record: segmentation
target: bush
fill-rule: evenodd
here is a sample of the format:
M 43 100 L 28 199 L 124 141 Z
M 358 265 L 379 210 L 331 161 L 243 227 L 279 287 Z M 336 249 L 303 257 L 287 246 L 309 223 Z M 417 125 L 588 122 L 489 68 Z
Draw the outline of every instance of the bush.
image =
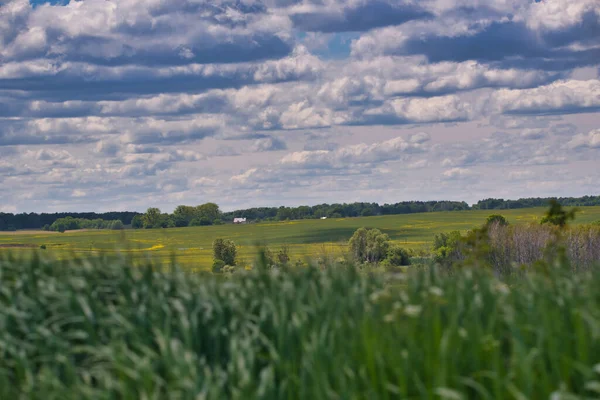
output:
M 489 226 L 494 224 L 498 224 L 504 226 L 508 225 L 509 224 L 505 217 L 503 215 L 495 214 L 494 214 L 487 217 L 485 225 Z
M 41 251 L 42 250 L 46 250 L 46 246 L 47 245 L 43 244 L 41 245 L 40 246 Z
M 232 240 L 226 239 L 216 239 L 213 243 L 213 256 L 214 260 L 218 260 L 223 261 L 225 265 L 236 265 L 237 248 Z
M 449 233 L 441 233 L 434 236 L 433 256 L 436 263 L 448 266 L 460 258 L 460 248 L 459 248 L 462 238 L 460 231 L 453 231 Z
M 124 229 L 124 224 L 119 220 L 115 220 L 110 223 L 109 228 L 112 230 L 120 230 Z
M 409 251 L 398 246 L 392 246 L 388 251 L 386 258 L 384 261 L 387 265 L 392 266 L 407 266 L 411 264 Z
M 235 266 L 227 265 L 223 266 L 221 269 L 222 274 L 223 273 L 227 273 L 231 274 L 235 272 L 236 268 Z
M 545 216 L 541 219 L 541 224 L 550 224 L 558 226 L 563 227 L 567 225 L 569 221 L 574 220 L 578 209 L 576 208 L 566 211 L 558 201 L 554 200 L 550 200 L 550 207 Z
M 215 259 L 213 262 L 212 268 L 212 272 L 215 273 L 221 273 L 226 264 L 225 263 L 225 262 L 221 260 Z

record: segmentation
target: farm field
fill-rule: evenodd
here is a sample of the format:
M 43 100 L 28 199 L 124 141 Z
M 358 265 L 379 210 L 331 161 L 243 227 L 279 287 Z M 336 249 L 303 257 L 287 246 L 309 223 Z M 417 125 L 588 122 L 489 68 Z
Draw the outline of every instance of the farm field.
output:
M 377 228 L 388 234 L 393 241 L 403 247 L 416 250 L 429 249 L 436 233 L 447 232 L 455 230 L 465 231 L 482 224 L 488 215 L 496 213 L 504 215 L 511 224 L 538 222 L 547 208 L 532 208 L 512 210 L 478 210 L 413 214 L 322 220 L 306 220 L 283 222 L 271 222 L 243 225 L 232 225 L 148 230 L 100 231 L 89 230 L 68 232 L 63 234 L 42 231 L 12 232 L 0 234 L 0 251 L 28 251 L 45 245 L 48 252 L 60 258 L 67 258 L 73 254 L 86 255 L 103 254 L 124 251 L 138 259 L 151 255 L 153 259 L 170 260 L 174 255 L 179 264 L 193 270 L 209 270 L 212 263 L 211 242 L 216 238 L 230 238 L 237 244 L 240 263 L 248 266 L 256 256 L 256 243 L 265 243 L 275 251 L 284 245 L 289 247 L 292 259 L 323 256 L 337 257 L 345 250 L 347 241 L 358 227 Z M 575 224 L 588 223 L 600 220 L 600 207 L 585 207 L 580 209 Z

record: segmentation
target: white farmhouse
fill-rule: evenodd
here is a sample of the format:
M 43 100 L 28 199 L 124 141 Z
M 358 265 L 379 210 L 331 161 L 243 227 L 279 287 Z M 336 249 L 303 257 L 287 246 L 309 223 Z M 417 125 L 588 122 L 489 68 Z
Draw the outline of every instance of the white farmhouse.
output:
M 233 223 L 236 224 L 245 224 L 247 221 L 247 219 L 245 218 L 234 218 Z

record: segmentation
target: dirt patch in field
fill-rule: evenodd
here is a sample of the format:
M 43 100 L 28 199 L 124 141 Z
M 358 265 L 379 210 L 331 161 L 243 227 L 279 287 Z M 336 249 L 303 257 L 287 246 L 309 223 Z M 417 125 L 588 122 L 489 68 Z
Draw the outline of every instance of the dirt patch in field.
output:
M 0 248 L 37 248 L 38 246 L 39 245 L 31 244 L 18 244 L 14 243 L 16 244 L 0 244 Z

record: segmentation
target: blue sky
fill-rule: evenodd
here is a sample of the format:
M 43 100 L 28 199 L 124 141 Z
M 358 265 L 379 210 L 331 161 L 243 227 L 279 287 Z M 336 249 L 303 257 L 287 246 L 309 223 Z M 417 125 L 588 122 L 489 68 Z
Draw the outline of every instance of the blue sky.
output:
M 134 0 L 29 1 L 5 0 L 0 5 L 0 188 L 0 211 L 15 212 L 29 211 L 142 210 L 155 205 L 168 212 L 178 205 L 214 201 L 225 209 L 332 202 L 450 199 L 472 201 L 488 197 L 571 196 L 600 193 L 600 4 L 597 0 L 488 0 Z

